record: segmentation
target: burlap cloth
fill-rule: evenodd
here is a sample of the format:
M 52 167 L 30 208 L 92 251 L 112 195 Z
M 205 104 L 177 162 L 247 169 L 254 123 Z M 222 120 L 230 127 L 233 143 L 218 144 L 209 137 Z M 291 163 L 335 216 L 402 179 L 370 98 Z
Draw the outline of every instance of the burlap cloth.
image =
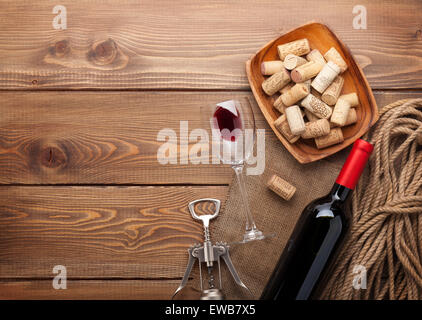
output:
M 230 252 L 233 263 L 243 281 L 251 291 L 252 296 L 245 290 L 235 284 L 223 262 L 222 269 L 223 290 L 227 299 L 258 299 L 270 276 L 279 258 L 300 214 L 306 205 L 316 198 L 328 194 L 348 154 L 350 147 L 328 158 L 312 163 L 303 165 L 293 158 L 273 133 L 267 125 L 266 130 L 266 165 L 264 173 L 258 176 L 245 176 L 251 209 L 258 227 L 266 234 L 274 233 L 275 237 L 264 240 L 231 246 Z M 234 175 L 223 210 L 218 218 L 211 223 L 211 234 L 213 241 L 225 241 L 229 243 L 239 241 L 242 237 L 245 225 L 245 218 L 242 208 L 242 203 L 236 178 Z M 267 181 L 274 173 L 291 183 L 298 189 L 290 201 L 284 200 L 267 188 Z

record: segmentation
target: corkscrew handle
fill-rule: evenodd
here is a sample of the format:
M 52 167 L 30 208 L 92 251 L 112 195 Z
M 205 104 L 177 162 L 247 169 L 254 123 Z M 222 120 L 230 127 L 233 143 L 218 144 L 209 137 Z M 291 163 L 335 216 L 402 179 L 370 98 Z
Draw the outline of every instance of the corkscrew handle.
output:
M 201 220 L 203 222 L 204 228 L 208 228 L 209 226 L 209 221 L 217 217 L 218 216 L 221 204 L 220 200 L 211 198 L 205 198 L 201 199 L 195 200 L 189 203 L 188 207 L 191 214 L 193 218 L 197 220 Z M 214 214 L 210 215 L 198 215 L 195 211 L 195 205 L 201 202 L 210 202 L 214 203 L 215 207 Z
M 217 199 L 207 198 L 203 198 L 190 202 L 188 206 L 190 212 L 193 218 L 199 220 L 203 221 L 204 231 L 204 256 L 207 267 L 213 267 L 214 257 L 213 248 L 210 237 L 209 226 L 209 221 L 214 218 L 218 216 L 220 208 L 221 202 Z M 195 205 L 201 202 L 212 202 L 215 206 L 215 210 L 213 214 L 199 215 L 195 212 Z

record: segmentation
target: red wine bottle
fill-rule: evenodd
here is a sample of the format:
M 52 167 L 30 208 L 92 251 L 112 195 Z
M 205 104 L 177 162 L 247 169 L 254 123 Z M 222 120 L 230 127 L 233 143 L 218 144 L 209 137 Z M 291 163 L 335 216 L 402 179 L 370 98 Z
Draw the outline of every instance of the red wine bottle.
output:
M 362 173 L 373 148 L 371 144 L 359 138 L 355 143 L 330 193 L 326 196 L 312 202 L 303 211 L 267 285 L 261 295 L 261 299 L 272 300 L 304 300 L 316 298 L 316 293 L 320 293 L 331 270 L 333 263 L 341 248 L 341 243 L 348 229 L 349 223 L 349 214 L 345 209 L 346 203 Z

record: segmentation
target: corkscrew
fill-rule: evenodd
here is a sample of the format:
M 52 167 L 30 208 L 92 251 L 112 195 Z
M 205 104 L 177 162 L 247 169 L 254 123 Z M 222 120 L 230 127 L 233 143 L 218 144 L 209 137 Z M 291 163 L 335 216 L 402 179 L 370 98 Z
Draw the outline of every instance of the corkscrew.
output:
M 218 242 L 213 245 L 210 238 L 209 225 L 210 221 L 218 216 L 220 208 L 220 200 L 208 198 L 204 198 L 193 201 L 189 203 L 188 207 L 193 219 L 202 221 L 204 228 L 204 240 L 203 244 L 193 244 L 188 250 L 189 258 L 185 273 L 179 286 L 173 294 L 172 299 L 186 286 L 188 279 L 196 260 L 198 260 L 199 265 L 200 287 L 202 294 L 200 298 L 202 300 L 221 300 L 225 298 L 222 292 L 222 284 L 220 258 L 223 259 L 236 283 L 250 292 L 246 286 L 241 280 L 233 264 L 229 254 L 229 246 L 223 242 Z M 195 205 L 200 202 L 212 202 L 215 206 L 215 212 L 211 215 L 198 215 L 195 211 Z M 205 263 L 208 271 L 208 289 L 204 289 L 202 273 L 202 264 Z M 218 266 L 219 282 L 219 288 L 216 288 L 214 274 L 214 268 L 216 262 Z

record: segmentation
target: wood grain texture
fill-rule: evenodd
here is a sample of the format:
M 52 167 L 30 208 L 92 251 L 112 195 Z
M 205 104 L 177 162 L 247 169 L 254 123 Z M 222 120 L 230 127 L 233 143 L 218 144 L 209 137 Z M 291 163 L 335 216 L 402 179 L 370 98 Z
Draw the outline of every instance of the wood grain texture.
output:
M 182 276 L 187 259 L 186 247 L 202 238 L 201 225 L 192 223 L 186 205 L 189 201 L 202 197 L 215 197 L 224 200 L 228 190 L 226 186 L 166 187 L 124 187 L 14 186 L 2 185 L 0 189 L 0 299 L 168 299 Z M 40 122 L 39 127 L 45 127 L 46 132 L 55 132 L 40 120 L 48 118 L 52 126 L 59 113 L 57 104 L 52 102 L 53 93 L 23 93 L 18 95 L 11 93 L 0 93 L 3 102 L 1 106 L 8 105 L 1 113 L 3 119 L 14 114 L 14 119 L 22 119 L 14 125 L 27 134 Z M 158 106 L 164 101 L 190 101 L 187 106 L 212 98 L 215 94 L 187 93 L 122 93 L 122 100 L 146 101 Z M 80 102 L 97 100 L 98 96 L 106 96 L 100 102 L 105 104 L 104 110 L 108 110 L 106 101 L 113 100 L 109 97 L 118 93 L 78 93 L 67 92 L 58 94 L 61 101 L 75 101 L 74 105 L 62 109 L 63 119 L 73 119 L 72 110 L 83 123 L 89 108 L 77 107 Z M 422 91 L 378 91 L 374 94 L 380 107 L 399 99 L 422 97 Z M 53 290 L 51 286 L 53 265 L 62 264 L 68 267 L 69 288 L 61 291 Z M 67 181 L 74 182 L 84 174 L 76 166 Z M 187 290 L 180 298 L 196 298 L 198 293 L 194 290 Z M 181 169 L 172 179 L 176 181 L 187 181 Z M 33 179 L 29 173 L 22 171 L 21 182 Z M 107 120 L 105 115 L 94 108 L 92 112 Z M 257 112 L 258 122 L 264 124 L 262 115 Z M 125 178 L 130 170 L 126 167 L 121 173 Z M 55 181 L 52 175 L 43 182 Z M 166 110 L 171 113 L 173 108 L 178 108 L 176 104 Z M 108 178 L 104 181 L 128 181 Z M 87 99 L 85 95 L 93 95 L 96 99 Z M 111 112 L 110 117 L 115 120 L 116 113 Z M 13 161 L 6 162 L 8 167 L 13 166 Z M 215 93 L 219 98 L 226 93 Z M 7 102 L 14 94 L 13 103 Z M 123 125 L 122 131 L 129 130 Z M 104 134 L 100 129 L 96 134 Z M 5 139 L 3 130 L 1 141 Z M 148 127 L 149 120 L 143 125 Z M 4 128 L 6 121 L 0 127 Z M 67 127 L 61 123 L 61 128 Z
M 179 146 L 181 141 L 188 142 L 180 133 L 180 121 L 188 121 L 189 133 L 194 129 L 204 127 L 201 121 L 200 106 L 207 103 L 212 104 L 232 98 L 231 93 L 213 94 L 109 92 L 94 93 L 86 92 L 31 92 L 27 93 L 1 92 L 0 97 L 0 183 L 39 184 L 162 184 L 228 184 L 232 176 L 232 169 L 221 164 L 181 164 L 182 158 Z M 157 158 L 157 151 L 166 141 L 157 141 L 157 134 L 164 128 L 174 130 L 178 138 L 176 164 L 161 164 Z M 196 144 L 196 140 L 191 140 L 189 148 Z M 260 126 L 265 125 L 262 119 Z
M 67 8 L 67 30 L 55 30 L 52 26 L 54 4 L 47 0 L 23 3 L 6 0 L 0 2 L 1 17 L 0 25 L 0 88 L 11 89 L 69 88 L 74 89 L 85 88 L 116 89 L 135 88 L 248 89 L 244 62 L 264 44 L 297 26 L 316 19 L 330 26 L 361 63 L 372 88 L 422 88 L 422 43 L 420 13 L 422 9 L 422 1 L 416 0 L 403 2 L 362 0 L 358 4 L 366 6 L 368 26 L 366 30 L 354 30 L 353 25 L 353 4 L 346 0 L 336 1 L 326 0 L 303 3 L 293 0 L 286 1 L 270 0 L 250 0 L 239 2 L 220 0 L 201 5 L 197 0 L 185 0 L 175 3 L 171 0 L 81 1 L 64 0 L 59 3 Z
M 422 98 L 422 90 L 405 90 L 395 91 L 397 90 L 390 91 L 386 91 L 380 90 L 375 92 L 374 93 L 379 110 L 380 109 L 385 106 L 396 101 L 404 99 L 415 99 Z
M 222 165 L 173 164 L 161 165 L 157 159 L 157 149 L 165 142 L 158 142 L 156 138 L 159 131 L 164 128 L 173 129 L 179 135 L 180 120 L 188 120 L 190 130 L 201 127 L 199 106 L 243 96 L 249 97 L 254 109 L 258 128 L 266 128 L 266 135 L 273 134 L 256 104 L 251 92 L 209 92 L 205 93 L 185 92 L 140 93 L 134 92 L 21 92 L 0 92 L 0 182 L 4 184 L 206 184 L 228 184 L 232 176 L 232 169 Z M 386 92 L 374 92 L 379 107 L 405 97 L 422 97 L 422 91 L 398 92 L 394 91 Z
M 131 300 L 135 299 L 150 300 L 160 299 L 161 300 L 166 300 L 170 299 L 172 294 L 179 284 L 181 280 L 165 280 L 167 281 L 150 280 L 68 280 L 66 290 L 56 290 L 52 288 L 52 280 L 20 280 L 16 281 L 0 280 L 0 300 L 43 299 L 66 300 L 72 299 L 119 300 Z M 199 299 L 200 293 L 198 290 L 188 286 L 178 294 L 177 299 Z
M 250 0 L 239 2 L 220 0 L 204 3 L 193 0 L 172 1 L 168 0 L 123 0 L 62 1 L 58 3 L 42 0 L 36 2 L 3 0 L 0 4 L 0 91 L 0 125 L 0 299 L 168 299 L 180 281 L 186 264 L 186 247 L 202 239 L 202 225 L 193 222 L 187 210 L 187 202 L 204 196 L 225 199 L 232 176 L 230 168 L 210 165 L 159 165 L 155 156 L 159 145 L 156 138 L 159 129 L 170 128 L 178 133 L 180 120 L 189 120 L 189 128 L 200 127 L 199 107 L 205 103 L 213 103 L 245 95 L 252 99 L 243 63 L 264 44 L 293 28 L 315 19 L 327 24 L 351 50 L 374 89 L 422 88 L 422 27 L 419 14 L 422 4 L 419 0 L 405 2 L 361 0 L 368 12 L 368 30 L 353 30 L 353 5 L 348 0 L 301 3 L 296 1 Z M 85 92 L 34 92 L 6 91 L 11 90 L 145 89 L 222 90 L 214 92 L 176 92 L 172 90 L 160 92 Z M 374 92 L 379 107 L 402 98 L 422 97 L 422 90 L 403 91 L 387 90 Z M 58 264 L 67 266 L 69 281 L 67 290 L 52 290 L 53 267 Z M 57 3 L 67 7 L 67 30 L 54 30 L 52 9 Z M 265 120 L 254 102 L 258 127 L 267 129 Z M 198 292 L 188 287 L 179 298 L 197 298 Z M 179 186 L 125 186 L 132 185 L 175 184 Z M 90 186 L 67 186 L 85 183 Z
M 54 276 L 52 270 L 55 265 L 66 265 L 68 278 L 85 279 L 101 279 L 105 278 L 167 280 L 182 278 L 187 262 L 187 247 L 204 239 L 202 225 L 192 219 L 187 207 L 189 202 L 201 198 L 209 197 L 220 199 L 224 204 L 227 188 L 223 186 L 211 187 L 9 187 L 2 186 L 0 192 L 0 279 L 33 278 L 49 279 Z M 203 206 L 197 211 L 208 213 L 212 211 L 211 207 Z

